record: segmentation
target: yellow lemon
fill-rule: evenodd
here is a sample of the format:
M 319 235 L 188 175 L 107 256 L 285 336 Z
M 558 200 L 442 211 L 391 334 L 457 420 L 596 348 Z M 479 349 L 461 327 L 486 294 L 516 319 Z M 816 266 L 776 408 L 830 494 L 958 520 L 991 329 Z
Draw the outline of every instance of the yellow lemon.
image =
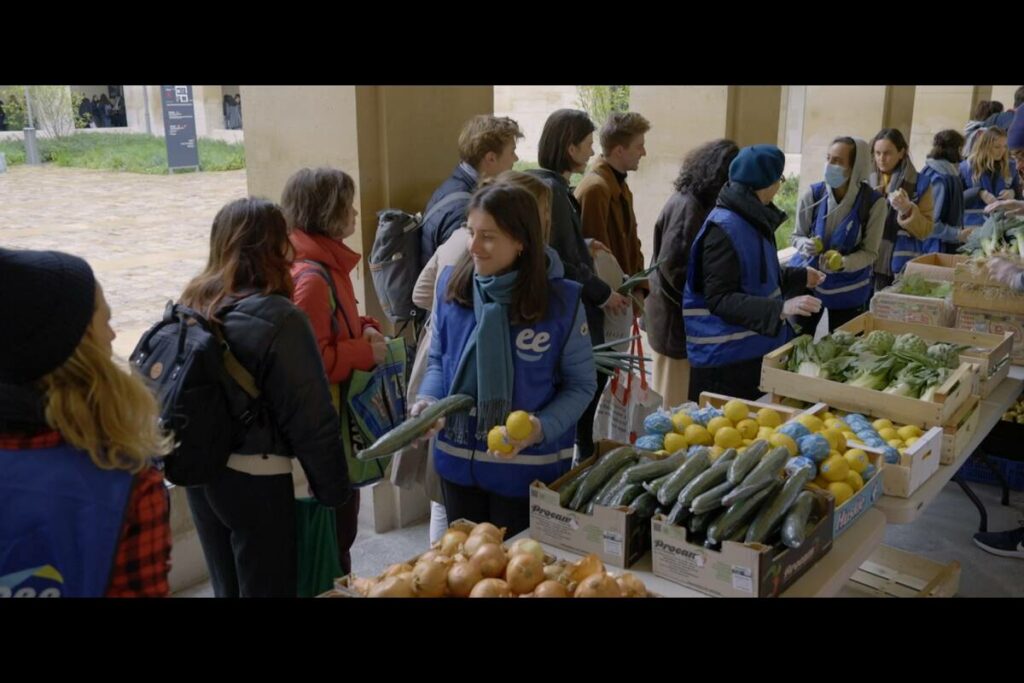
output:
M 683 435 L 675 433 L 670 433 L 665 435 L 664 442 L 664 449 L 670 453 L 674 453 L 680 450 L 687 448 L 688 444 L 686 439 Z
M 709 448 L 709 461 L 713 463 L 725 452 L 725 449 L 720 446 L 716 445 Z
M 810 431 L 810 432 L 815 433 L 819 432 L 823 429 L 824 425 L 821 419 L 813 415 L 807 414 L 802 414 L 795 419 Z
M 688 426 L 695 424 L 691 416 L 686 413 L 681 411 L 672 416 L 672 421 L 675 429 L 678 433 L 682 434 Z
M 852 497 L 854 492 L 851 486 L 843 480 L 839 482 L 833 482 L 828 485 L 828 490 L 836 498 L 836 508 L 842 505 Z
M 836 419 L 836 416 L 832 413 L 828 411 L 825 411 L 821 416 L 822 419 L 827 422 L 829 420 Z
M 774 429 L 769 427 L 765 427 L 761 426 L 758 430 L 756 437 L 758 439 L 762 439 L 766 440 L 774 433 Z
M 887 441 L 888 445 L 894 448 L 900 449 L 904 447 L 904 443 L 898 439 L 891 439 Z
M 841 253 L 836 250 L 830 250 L 824 253 L 821 258 L 824 259 L 830 271 L 841 271 L 843 268 L 843 257 Z
M 916 437 L 912 436 L 907 438 L 904 441 L 904 446 L 909 447 L 919 440 L 919 437 Z
M 840 451 L 841 452 L 846 450 L 846 438 L 839 430 L 831 428 L 826 428 L 820 434 L 829 442 L 831 449 Z
M 877 419 L 871 423 L 874 429 L 880 433 L 882 429 L 891 428 L 893 427 L 893 423 L 887 419 Z
M 718 430 L 725 427 L 732 428 L 734 423 L 727 417 L 715 417 L 708 421 L 707 430 L 711 435 L 715 435 Z
M 883 428 L 878 431 L 879 435 L 885 440 L 887 441 L 900 438 L 896 430 L 892 427 Z
M 757 413 L 757 423 L 763 427 L 776 428 L 782 424 L 781 416 L 774 409 L 768 408 L 761 408 Z
M 860 475 L 856 472 L 851 470 L 847 473 L 846 483 L 850 485 L 854 492 L 860 491 L 863 487 L 864 483 Z
M 898 438 L 900 438 L 907 442 L 912 438 L 917 438 L 922 435 L 922 431 L 915 425 L 907 425 L 897 429 Z
M 735 399 L 727 402 L 723 407 L 724 415 L 735 424 L 736 423 L 747 418 L 750 412 L 749 407 L 740 400 Z
M 506 427 L 510 438 L 515 441 L 519 441 L 527 439 L 533 431 L 533 425 L 530 419 L 530 415 L 525 411 L 519 410 L 511 413 L 508 417 L 506 423 Z
M 714 444 L 723 448 L 737 448 L 742 445 L 743 440 L 739 431 L 732 427 L 722 427 L 715 432 L 714 437 Z
M 857 473 L 861 473 L 867 468 L 870 463 L 868 456 L 862 449 L 849 449 L 843 456 L 847 461 L 851 470 Z
M 773 433 L 768 439 L 770 444 L 775 447 L 785 447 L 789 451 L 791 456 L 797 456 L 798 450 L 796 443 L 787 435 L 780 433 Z
M 757 438 L 759 433 L 760 428 L 757 422 L 752 419 L 743 419 L 736 424 L 736 429 L 739 431 L 743 438 L 751 440 Z
M 506 440 L 500 426 L 494 426 L 488 433 L 487 443 L 489 450 L 501 453 L 508 453 L 514 449 Z
M 850 468 L 849 464 L 844 457 L 837 455 L 831 455 L 821 466 L 821 475 L 830 482 L 838 482 L 845 481 Z
M 827 491 L 831 482 L 819 475 L 811 482 L 816 486 Z
M 686 427 L 683 435 L 688 445 L 697 445 L 708 446 L 713 443 L 712 436 L 704 427 L 698 424 L 691 424 Z

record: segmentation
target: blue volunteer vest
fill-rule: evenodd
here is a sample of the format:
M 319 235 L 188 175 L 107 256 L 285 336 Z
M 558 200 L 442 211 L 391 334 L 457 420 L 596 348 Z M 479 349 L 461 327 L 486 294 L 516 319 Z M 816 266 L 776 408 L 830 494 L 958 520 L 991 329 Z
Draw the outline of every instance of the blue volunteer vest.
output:
M 945 197 L 953 197 L 955 193 L 963 194 L 963 188 L 962 181 L 958 181 L 957 177 L 946 174 L 940 173 L 930 166 L 926 166 L 920 174 L 928 179 L 929 186 L 933 186 L 941 183 L 944 187 Z M 957 202 L 946 200 L 942 208 L 942 213 L 934 216 L 936 224 L 940 222 L 949 226 L 964 226 L 965 214 L 953 210 L 959 204 L 962 208 L 962 202 Z M 925 253 L 936 253 L 942 251 L 942 240 L 937 237 L 932 237 L 923 241 Z
M 108 588 L 125 512 L 133 482 L 133 475 L 121 470 L 101 470 L 94 465 L 85 451 L 63 444 L 53 448 L 18 450 L 0 450 L 0 597 L 102 597 Z
M 872 264 L 855 271 L 829 272 L 824 284 L 815 290 L 815 294 L 826 308 L 840 310 L 858 307 L 867 302 L 872 294 Z M 865 184 L 860 184 L 853 204 L 848 214 L 840 220 L 833 230 L 825 249 L 837 251 L 845 256 L 856 251 L 862 240 L 867 226 L 861 223 L 861 213 L 864 208 L 870 209 L 881 196 Z M 811 185 L 812 200 L 815 204 L 813 224 L 813 234 L 824 241 L 826 229 L 827 201 L 822 201 L 826 191 L 824 182 Z M 789 260 L 790 267 L 809 267 L 819 268 L 819 255 L 810 258 L 798 253 Z
M 686 333 L 687 357 L 694 367 L 714 367 L 730 365 L 762 356 L 784 344 L 792 336 L 788 324 L 783 323 L 778 334 L 768 337 L 738 325 L 733 325 L 710 313 L 703 295 L 694 285 L 702 258 L 703 240 L 709 225 L 713 222 L 729 236 L 740 263 L 741 290 L 748 295 L 782 301 L 781 272 L 774 243 L 764 238 L 756 229 L 735 213 L 717 206 L 708 216 L 692 246 L 683 303 L 683 316 Z
M 435 438 L 435 470 L 443 478 L 459 485 L 479 488 L 501 496 L 521 498 L 528 496 L 530 484 L 536 479 L 549 484 L 569 470 L 574 449 L 575 427 L 559 435 L 545 435 L 545 441 L 524 450 L 511 459 L 497 458 L 488 454 L 486 440 L 472 439 L 471 443 L 457 443 L 445 429 Z M 559 363 L 570 334 L 588 332 L 573 328 L 582 287 L 577 283 L 562 279 L 551 279 L 548 312 L 545 319 L 535 324 L 512 326 L 510 331 L 514 371 L 512 409 L 536 413 L 553 400 L 559 389 Z M 446 396 L 450 393 L 463 352 L 476 326 L 474 310 L 444 299 L 452 270 L 449 266 L 441 275 L 437 287 L 436 323 L 441 343 L 443 387 Z M 470 434 L 476 434 L 476 418 L 472 416 L 469 427 Z
M 1002 174 L 996 175 L 989 173 L 983 173 L 976 184 L 973 179 L 969 160 L 963 160 L 959 167 L 961 179 L 965 190 L 978 186 L 996 196 L 1009 187 Z M 984 214 L 976 213 L 969 213 L 965 215 L 964 226 L 975 226 L 982 225 L 986 218 Z M 976 210 L 985 208 L 985 203 L 980 196 L 976 196 L 965 204 L 965 210 Z M 1010 159 L 1010 172 L 1011 184 L 1016 175 L 1016 163 Z
M 920 240 L 915 238 L 898 225 L 897 216 L 898 212 L 890 206 L 888 210 L 887 221 L 894 225 L 896 229 L 896 239 L 894 245 L 891 266 L 893 276 L 899 275 L 907 262 L 924 254 L 939 250 L 933 247 L 936 243 L 925 244 L 932 239 Z M 923 173 L 919 173 L 915 187 L 911 188 L 903 187 L 908 193 L 911 202 L 917 204 L 921 196 L 929 188 L 929 179 Z M 913 195 L 908 191 L 912 189 Z

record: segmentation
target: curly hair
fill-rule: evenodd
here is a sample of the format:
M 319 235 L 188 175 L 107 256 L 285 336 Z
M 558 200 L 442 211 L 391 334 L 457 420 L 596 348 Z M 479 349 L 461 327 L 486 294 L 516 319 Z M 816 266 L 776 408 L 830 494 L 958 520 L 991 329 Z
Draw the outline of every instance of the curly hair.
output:
M 734 141 L 727 139 L 718 139 L 699 146 L 688 153 L 673 184 L 677 192 L 691 192 L 706 206 L 714 203 L 719 192 L 728 179 L 728 170 L 731 163 L 739 153 L 739 147 Z

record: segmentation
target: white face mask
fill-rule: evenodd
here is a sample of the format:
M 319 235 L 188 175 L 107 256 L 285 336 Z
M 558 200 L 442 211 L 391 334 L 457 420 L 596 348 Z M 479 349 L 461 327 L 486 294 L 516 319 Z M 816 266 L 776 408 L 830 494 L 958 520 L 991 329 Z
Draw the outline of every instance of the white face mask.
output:
M 826 164 L 824 176 L 824 180 L 827 185 L 833 189 L 837 189 L 843 186 L 848 180 L 847 169 L 835 164 Z

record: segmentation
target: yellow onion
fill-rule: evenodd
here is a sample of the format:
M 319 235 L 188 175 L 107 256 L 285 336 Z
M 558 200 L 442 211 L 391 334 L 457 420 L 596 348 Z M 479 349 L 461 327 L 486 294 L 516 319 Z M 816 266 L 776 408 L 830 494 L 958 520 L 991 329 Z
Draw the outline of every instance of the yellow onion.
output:
M 643 598 L 647 596 L 646 588 L 642 581 L 630 572 L 626 572 L 615 579 L 619 587 L 623 597 L 634 598 Z
M 415 597 L 411 582 L 398 576 L 393 576 L 383 580 L 371 588 L 368 594 L 368 598 L 410 598 Z
M 500 598 L 513 597 L 508 585 L 504 580 L 493 578 L 486 578 L 476 584 L 470 593 L 469 598 Z
M 472 557 L 471 561 L 476 564 L 483 577 L 488 578 L 496 578 L 501 577 L 504 573 L 507 562 L 507 557 L 504 550 L 500 545 L 492 543 L 484 543 Z
M 407 572 L 411 572 L 413 569 L 412 565 L 405 563 L 398 563 L 392 565 L 382 574 L 381 579 L 390 578 Z
M 493 539 L 493 542 L 500 544 L 503 540 L 506 529 L 502 528 L 500 529 L 491 523 L 483 522 L 475 526 L 470 533 L 470 537 L 484 535 Z
M 524 594 L 533 591 L 544 579 L 543 565 L 534 555 L 524 552 L 512 557 L 508 562 L 505 573 L 506 580 L 512 592 L 516 594 Z
M 454 556 L 459 550 L 463 543 L 467 540 L 468 536 L 465 532 L 456 530 L 449 530 L 443 536 L 440 543 L 440 552 L 449 557 Z
M 447 583 L 448 589 L 452 596 L 457 597 L 468 597 L 473 589 L 483 578 L 482 574 L 476 564 L 471 562 L 462 562 L 454 564 L 448 572 L 447 579 Z
M 436 598 L 444 596 L 447 589 L 447 575 L 450 567 L 447 563 L 439 561 L 419 561 L 413 571 L 413 578 L 412 585 L 417 597 Z
M 574 597 L 581 598 L 617 598 L 622 596 L 621 591 L 617 582 L 612 577 L 605 573 L 593 574 L 582 581 L 575 590 Z
M 539 598 L 567 598 L 571 596 L 564 585 L 558 581 L 554 580 L 545 580 L 536 587 L 533 592 L 533 596 Z
M 539 542 L 529 538 L 523 538 L 514 542 L 508 552 L 509 557 L 513 557 L 521 553 L 528 553 L 532 555 L 543 565 L 545 558 L 545 554 L 543 548 Z

